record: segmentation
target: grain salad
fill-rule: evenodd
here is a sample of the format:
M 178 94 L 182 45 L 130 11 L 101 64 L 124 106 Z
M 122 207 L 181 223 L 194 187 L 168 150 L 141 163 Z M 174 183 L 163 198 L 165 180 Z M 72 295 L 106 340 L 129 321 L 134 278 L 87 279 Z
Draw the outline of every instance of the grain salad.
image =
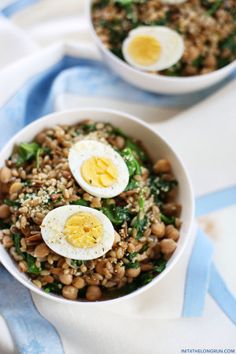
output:
M 137 28 L 142 29 L 143 26 L 153 28 L 157 26 L 173 30 L 182 37 L 184 44 L 184 50 L 180 59 L 173 65 L 163 70 L 151 70 L 150 73 L 171 76 L 183 77 L 206 74 L 222 68 L 232 62 L 236 59 L 236 4 L 235 0 L 188 0 L 181 3 L 169 4 L 163 0 L 96 0 L 93 2 L 92 13 L 93 25 L 98 36 L 106 47 L 114 54 L 123 60 L 127 60 L 124 54 L 122 47 L 129 34 Z
M 153 162 L 141 142 L 127 136 L 124 132 L 108 123 L 96 123 L 89 119 L 72 126 L 57 126 L 41 131 L 32 142 L 22 143 L 15 147 L 10 157 L 0 171 L 0 238 L 3 245 L 17 263 L 20 271 L 26 273 L 35 285 L 46 292 L 61 295 L 66 299 L 95 301 L 119 297 L 132 292 L 150 282 L 164 270 L 167 262 L 175 251 L 180 234 L 181 222 L 181 206 L 177 201 L 178 182 L 173 174 L 171 164 L 165 157 Z M 107 217 L 113 226 L 115 235 L 112 246 L 103 256 L 88 260 L 72 259 L 54 252 L 42 239 L 42 224 L 48 214 L 67 206 L 78 206 L 90 208 L 101 213 Z M 119 154 L 127 167 L 129 174 L 128 183 L 124 191 L 112 198 L 99 198 L 88 193 L 78 184 L 71 171 L 68 158 L 71 147 L 80 141 L 86 141 L 86 139 L 104 144 Z

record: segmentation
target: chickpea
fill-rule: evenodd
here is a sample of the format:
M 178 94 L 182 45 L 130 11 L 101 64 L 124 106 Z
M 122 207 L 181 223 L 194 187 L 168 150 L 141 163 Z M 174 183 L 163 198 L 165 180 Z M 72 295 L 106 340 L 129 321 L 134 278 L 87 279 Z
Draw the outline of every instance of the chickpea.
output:
M 178 230 L 172 225 L 167 225 L 165 231 L 165 236 L 169 239 L 173 239 L 171 240 L 177 241 L 179 238 L 179 230 Z
M 165 159 L 161 159 L 157 161 L 154 165 L 154 172 L 157 173 L 167 173 L 171 172 L 171 165 L 169 161 Z
M 60 277 L 59 278 L 60 282 L 66 285 L 70 285 L 72 283 L 73 277 L 71 274 L 62 274 L 58 276 Z
M 45 243 L 42 243 L 40 244 L 36 247 L 34 252 L 34 256 L 38 258 L 43 258 L 49 255 L 50 250 L 49 249 Z
M 81 289 L 85 286 L 85 282 L 84 279 L 80 277 L 76 277 L 73 282 L 73 287 L 74 285 L 77 289 Z
M 119 232 L 118 234 L 115 230 L 115 235 L 114 244 L 115 244 L 121 241 L 121 236 L 120 238 Z
M 177 246 L 176 242 L 174 240 L 170 239 L 164 239 L 160 242 L 161 252 L 166 255 L 173 253 Z
M 103 276 L 104 272 L 105 264 L 103 261 L 98 261 L 100 262 L 97 262 L 95 267 L 96 271 L 98 274 L 102 274 Z
M 124 250 L 120 247 L 119 247 L 116 252 L 116 257 L 119 259 L 123 258 L 124 254 Z
M 16 182 L 14 183 L 10 186 L 9 193 L 11 194 L 15 193 L 19 193 L 21 190 L 23 186 L 22 185 L 20 182 Z
M 42 144 L 44 141 L 46 137 L 45 132 L 40 132 L 42 133 L 37 134 L 35 138 L 36 142 L 39 142 L 37 143 Z
M 164 237 L 165 233 L 165 227 L 164 223 L 160 222 L 162 223 L 155 223 L 151 225 L 151 230 L 154 235 L 160 238 Z
M 86 293 L 86 299 L 90 301 L 95 301 L 101 298 L 102 294 L 102 293 L 99 287 L 94 285 L 92 285 L 88 287 Z
M 125 139 L 123 137 L 119 136 L 117 136 L 115 140 L 115 144 L 118 149 L 123 149 L 125 145 Z
M 149 271 L 153 269 L 153 264 L 149 263 L 144 263 L 142 264 L 141 265 L 141 270 L 145 272 L 145 271 Z
M 49 283 L 53 283 L 54 282 L 54 278 L 53 277 L 49 275 L 46 275 L 42 277 L 42 282 L 47 283 L 45 284 Z
M 5 219 L 9 217 L 10 215 L 10 209 L 7 205 L 3 204 L 4 205 L 0 205 L 0 219 Z
M 0 181 L 4 184 L 8 183 L 10 180 L 12 176 L 11 170 L 7 167 L 2 167 L 0 171 Z
M 140 273 L 141 272 L 141 268 L 139 267 L 137 268 L 131 268 L 126 270 L 126 273 L 127 277 L 133 278 L 137 277 Z
M 4 247 L 9 248 L 13 246 L 13 241 L 11 237 L 9 236 L 4 236 L 2 242 L 4 246 Z
M 206 65 L 206 66 L 214 69 L 216 66 L 217 65 L 216 58 L 214 55 L 209 55 L 204 61 L 204 65 Z
M 101 198 L 96 197 L 94 198 L 93 199 L 90 206 L 93 208 L 100 208 L 101 206 Z
M 43 287 L 42 286 L 42 284 L 39 280 L 35 279 L 34 281 L 33 279 L 33 283 L 39 288 Z
M 27 272 L 28 268 L 27 263 L 24 261 L 20 261 L 19 264 L 19 268 L 21 272 Z
M 168 203 L 164 205 L 163 206 L 163 213 L 169 216 L 172 216 L 179 217 L 181 213 L 182 208 L 181 205 L 173 202 L 169 202 L 171 203 Z
M 78 289 L 76 287 L 69 285 L 67 285 L 63 287 L 62 292 L 63 297 L 64 297 L 71 300 L 76 300 L 78 295 Z

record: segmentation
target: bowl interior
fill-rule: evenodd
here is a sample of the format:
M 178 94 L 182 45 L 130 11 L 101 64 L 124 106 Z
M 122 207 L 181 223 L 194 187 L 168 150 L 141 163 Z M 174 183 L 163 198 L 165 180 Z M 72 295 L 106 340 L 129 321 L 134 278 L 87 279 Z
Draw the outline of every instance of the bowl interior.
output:
M 141 288 L 130 294 L 117 299 L 106 300 L 106 302 L 115 301 L 132 296 L 142 291 L 160 280 L 171 268 L 180 256 L 183 250 L 189 236 L 193 218 L 193 195 L 191 185 L 185 169 L 180 159 L 166 142 L 146 124 L 138 119 L 129 115 L 117 111 L 97 109 L 82 109 L 52 114 L 40 119 L 27 126 L 11 139 L 0 154 L 0 166 L 4 165 L 5 160 L 10 156 L 14 145 L 23 142 L 28 142 L 32 140 L 37 133 L 46 128 L 54 126 L 58 124 L 66 124 L 70 125 L 75 124 L 84 119 L 90 118 L 96 121 L 110 122 L 124 131 L 129 135 L 142 141 L 147 149 L 153 161 L 159 158 L 167 158 L 171 163 L 175 175 L 179 182 L 178 202 L 183 206 L 181 217 L 183 221 L 181 229 L 181 236 L 178 243 L 177 249 L 169 261 L 165 270 L 149 284 Z M 12 275 L 29 288 L 46 297 L 56 299 L 59 301 L 74 302 L 55 295 L 45 293 L 36 287 L 27 276 L 19 271 L 15 263 L 10 257 L 7 251 L 0 244 L 0 260 Z

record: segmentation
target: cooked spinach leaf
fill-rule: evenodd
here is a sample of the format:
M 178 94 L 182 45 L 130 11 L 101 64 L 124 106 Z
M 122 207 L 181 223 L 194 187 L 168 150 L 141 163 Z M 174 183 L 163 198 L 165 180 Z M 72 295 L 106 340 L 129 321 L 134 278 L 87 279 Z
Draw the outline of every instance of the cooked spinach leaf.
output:
M 20 249 L 21 245 L 20 241 L 21 239 L 21 235 L 19 234 L 13 233 L 15 234 L 12 234 L 13 243 L 15 247 L 16 251 L 19 255 L 24 256 L 23 252 Z
M 91 132 L 96 131 L 96 124 L 94 123 L 90 124 L 85 124 L 81 126 L 82 131 L 87 134 Z
M 79 199 L 79 200 L 74 201 L 69 204 L 74 205 L 78 205 L 85 206 L 89 206 L 89 202 L 83 199 Z
M 148 219 L 146 215 L 141 218 L 140 215 L 139 215 L 135 217 L 132 222 L 133 229 L 137 230 L 136 231 L 135 239 L 140 239 L 143 235 L 144 230 L 147 224 Z
M 155 201 L 158 205 L 160 201 L 161 202 L 165 201 L 167 193 L 169 192 L 178 185 L 178 184 L 177 180 L 173 179 L 174 180 L 166 180 L 164 179 L 160 176 L 152 176 L 150 179 L 150 181 L 151 193 L 154 194 Z
M 43 289 L 46 293 L 52 293 L 61 294 L 63 285 L 59 282 L 52 282 L 54 283 L 50 283 L 44 286 Z
M 160 216 L 161 221 L 162 221 L 167 225 L 171 225 L 169 224 L 175 225 L 176 218 L 172 216 L 167 216 L 161 213 Z
M 82 260 L 74 260 L 72 259 L 70 263 L 71 263 L 72 266 L 77 267 L 81 266 L 83 263 L 84 265 L 84 261 Z
M 126 147 L 132 150 L 133 153 L 136 159 L 141 160 L 143 162 L 147 161 L 147 156 L 143 150 L 136 143 L 130 139 L 127 139 L 126 142 Z
M 136 269 L 140 267 L 140 263 L 137 261 L 133 262 L 131 262 L 125 265 L 126 269 L 132 269 L 130 268 L 135 269 Z
M 197 58 L 192 61 L 192 65 L 198 68 L 202 68 L 203 66 L 204 57 L 201 55 L 200 54 Z
M 141 173 L 141 169 L 139 163 L 135 157 L 131 149 L 130 148 L 126 148 L 121 151 L 121 154 L 125 161 L 127 165 L 130 177 L 131 177 L 134 175 L 140 175 Z
M 126 191 L 133 190 L 139 187 L 140 183 L 137 181 L 133 179 L 130 179 L 130 180 L 125 190 Z
M 43 150 L 37 143 L 21 143 L 18 147 L 18 157 L 16 163 L 18 166 L 22 165 L 27 162 L 32 160 L 35 159 L 36 163 L 37 166 L 39 162 L 39 157 Z
M 38 275 L 40 274 L 41 269 L 37 267 L 35 263 L 36 259 L 32 256 L 30 254 L 26 253 L 25 255 L 25 259 L 27 263 L 28 270 L 27 270 L 28 272 L 33 274 Z
M 126 257 L 128 260 L 132 262 L 134 258 L 138 255 L 138 252 L 134 252 L 127 254 Z
M 19 207 L 21 204 L 19 201 L 15 200 L 11 200 L 7 198 L 5 199 L 4 199 L 3 203 L 9 206 L 15 207 Z
M 102 207 L 101 211 L 108 217 L 113 224 L 118 225 L 119 225 L 126 221 L 130 219 L 130 213 L 127 208 L 121 207 L 114 204 L 112 204 L 104 207 Z
M 155 265 L 153 270 L 158 273 L 160 273 L 165 269 L 167 261 L 162 258 L 159 259 L 154 262 Z

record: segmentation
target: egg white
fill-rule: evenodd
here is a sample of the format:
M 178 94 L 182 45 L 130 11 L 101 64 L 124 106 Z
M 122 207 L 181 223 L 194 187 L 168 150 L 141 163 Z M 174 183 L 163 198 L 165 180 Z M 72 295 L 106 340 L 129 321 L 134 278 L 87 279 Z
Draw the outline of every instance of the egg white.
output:
M 131 66 L 141 69 L 144 71 L 158 71 L 166 69 L 177 63 L 182 56 L 184 52 L 184 42 L 182 36 L 177 32 L 167 27 L 161 26 L 141 26 L 131 31 L 130 30 L 128 37 L 124 41 L 122 47 L 122 52 L 125 59 Z M 151 65 L 145 66 L 138 63 L 131 57 L 128 51 L 129 45 L 133 38 L 140 35 L 151 35 L 155 37 L 160 44 L 161 48 L 160 55 L 156 62 Z
M 115 232 L 112 224 L 108 218 L 101 212 L 95 209 L 87 207 L 82 206 L 70 205 L 66 205 L 54 209 L 47 214 L 42 223 L 41 227 L 41 231 L 43 239 L 50 249 L 52 249 L 54 252 L 67 258 L 79 260 L 88 260 L 95 259 L 103 255 L 111 249 L 114 242 L 114 238 Z M 67 219 L 73 215 L 80 212 L 84 212 L 89 213 L 93 215 L 98 218 L 101 223 L 103 227 L 103 233 L 102 238 L 100 242 L 94 246 L 89 248 L 82 248 L 74 247 L 69 243 L 67 241 L 63 231 L 66 223 Z
M 104 198 L 110 198 L 114 197 L 118 195 L 125 190 L 129 180 L 129 174 L 127 166 L 125 162 L 121 156 L 110 146 L 100 142 L 93 140 L 86 140 L 86 139 L 78 142 L 71 147 L 68 158 L 69 162 L 69 166 L 72 173 L 74 177 L 78 183 L 85 191 L 94 196 Z M 107 187 L 99 187 L 93 186 L 86 182 L 81 173 L 81 169 L 83 162 L 95 156 L 98 157 L 104 157 L 110 159 L 115 166 L 117 170 L 118 174 L 117 179 L 111 186 Z

